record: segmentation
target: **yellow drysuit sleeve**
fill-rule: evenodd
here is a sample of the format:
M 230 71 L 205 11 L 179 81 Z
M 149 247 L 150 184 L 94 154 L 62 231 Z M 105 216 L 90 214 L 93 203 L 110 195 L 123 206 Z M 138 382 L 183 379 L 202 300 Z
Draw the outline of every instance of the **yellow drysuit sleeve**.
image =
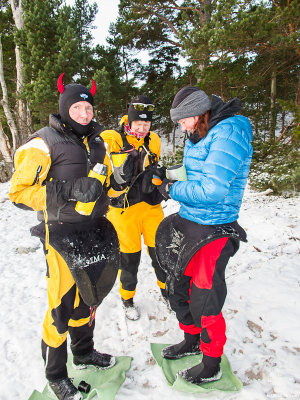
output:
M 36 211 L 46 209 L 46 186 L 42 184 L 46 178 L 51 165 L 51 160 L 48 146 L 46 144 L 41 138 L 34 138 L 20 147 L 16 152 L 14 158 L 14 164 L 15 170 L 11 181 L 11 185 L 9 193 L 9 197 L 12 202 L 19 204 L 23 204 L 31 208 Z

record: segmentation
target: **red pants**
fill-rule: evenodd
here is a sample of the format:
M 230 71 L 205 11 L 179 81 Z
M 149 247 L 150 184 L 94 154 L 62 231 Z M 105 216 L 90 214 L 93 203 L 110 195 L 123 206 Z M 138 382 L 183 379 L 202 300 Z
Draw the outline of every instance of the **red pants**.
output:
M 214 241 L 206 245 L 197 252 L 192 258 L 187 266 L 183 277 L 175 283 L 174 289 L 174 294 L 170 298 L 170 303 L 172 308 L 176 313 L 180 328 L 186 333 L 195 334 L 201 333 L 201 339 L 200 348 L 203 354 L 213 357 L 220 357 L 223 353 L 223 348 L 226 341 L 225 331 L 226 327 L 225 321 L 221 312 L 226 297 L 227 291 L 225 279 L 225 270 L 230 257 L 234 255 L 238 248 L 238 242 L 230 238 L 223 238 Z

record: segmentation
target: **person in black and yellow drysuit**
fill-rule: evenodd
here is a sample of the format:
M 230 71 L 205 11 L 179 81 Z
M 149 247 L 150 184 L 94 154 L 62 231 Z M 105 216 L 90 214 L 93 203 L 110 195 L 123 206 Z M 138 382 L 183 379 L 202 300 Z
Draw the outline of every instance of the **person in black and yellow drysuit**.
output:
M 120 244 L 121 258 L 121 268 L 119 272 L 120 284 L 120 293 L 127 319 L 135 320 L 139 318 L 139 311 L 133 301 L 136 290 L 138 268 L 141 256 L 141 235 L 143 235 L 157 278 L 157 282 L 163 296 L 165 295 L 165 274 L 157 262 L 155 252 L 155 234 L 158 226 L 164 217 L 161 205 L 163 197 L 151 182 L 154 174 L 158 175 L 165 174 L 165 167 L 158 167 L 161 145 L 159 136 L 150 130 L 154 106 L 148 97 L 140 95 L 132 99 L 128 109 L 128 115 L 123 116 L 120 122 L 121 130 L 105 130 L 100 134 L 111 150 L 111 157 L 114 170 L 111 179 L 111 204 L 107 217 L 113 224 L 117 232 Z M 123 163 L 115 162 L 115 158 L 124 153 L 128 155 Z
M 96 90 L 94 82 L 91 90 L 79 84 L 70 84 L 63 87 L 62 74 L 57 82 L 60 93 L 59 106 L 59 115 L 51 114 L 49 120 L 49 126 L 40 129 L 23 145 L 16 151 L 14 159 L 15 171 L 13 175 L 9 196 L 12 202 L 22 208 L 38 211 L 38 219 L 42 222 L 31 230 L 32 234 L 39 237 L 43 243 L 47 264 L 47 288 L 49 307 L 43 324 L 42 353 L 45 363 L 45 370 L 50 388 L 60 400 L 79 400 L 83 397 L 68 377 L 66 365 L 67 359 L 67 334 L 70 334 L 74 365 L 81 369 L 91 365 L 100 368 L 108 368 L 114 365 L 115 359 L 111 355 L 97 352 L 94 348 L 93 337 L 95 307 L 91 308 L 83 298 L 91 293 L 81 290 L 70 271 L 78 271 L 82 274 L 93 267 L 93 274 L 98 276 L 102 292 L 95 301 L 98 306 L 111 289 L 117 276 L 119 251 L 117 235 L 112 225 L 104 216 L 108 207 L 107 188 L 98 180 L 87 175 L 97 162 L 105 165 L 111 171 L 111 165 L 106 146 L 100 136 L 103 127 L 93 121 L 93 96 Z M 77 202 L 87 203 L 96 202 L 91 215 L 81 215 L 74 209 Z M 113 249 L 110 253 L 99 245 L 103 235 L 103 243 L 112 243 Z

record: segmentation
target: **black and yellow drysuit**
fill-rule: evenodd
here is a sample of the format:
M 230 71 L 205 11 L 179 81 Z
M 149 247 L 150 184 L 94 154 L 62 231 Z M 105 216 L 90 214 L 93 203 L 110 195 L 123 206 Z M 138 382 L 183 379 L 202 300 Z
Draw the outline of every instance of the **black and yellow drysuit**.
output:
M 106 130 L 101 133 L 101 136 L 108 145 L 111 152 L 118 152 L 126 146 L 131 145 L 137 150 L 135 160 L 134 174 L 128 186 L 123 190 L 114 190 L 115 186 L 109 190 L 110 200 L 109 210 L 107 217 L 113 224 L 117 232 L 120 244 L 121 260 L 121 267 L 119 272 L 120 286 L 120 293 L 123 300 L 127 300 L 133 298 L 136 291 L 138 267 L 140 262 L 141 254 L 141 235 L 143 235 L 145 245 L 147 246 L 157 278 L 157 283 L 164 295 L 165 291 L 165 273 L 160 267 L 157 261 L 155 253 L 155 234 L 158 226 L 164 217 L 161 205 L 163 197 L 155 187 L 151 192 L 146 192 L 143 187 L 145 182 L 146 174 L 149 173 L 151 178 L 151 168 L 157 166 L 160 155 L 161 147 L 161 142 L 159 136 L 155 133 L 151 131 L 143 138 L 139 139 L 124 132 L 124 127 L 128 122 L 128 116 L 124 115 L 120 122 L 120 131 L 112 130 Z
M 99 135 L 102 129 L 99 124 L 92 122 L 88 136 L 83 141 L 62 123 L 59 115 L 50 115 L 49 126 L 38 131 L 23 145 L 16 151 L 14 159 L 15 171 L 13 175 L 9 196 L 12 202 L 22 208 L 38 211 L 38 219 L 43 222 L 32 229 L 32 234 L 39 237 L 43 243 L 47 264 L 47 288 L 49 307 L 43 324 L 42 347 L 42 353 L 46 366 L 46 376 L 48 380 L 56 380 L 67 376 L 66 362 L 67 358 L 67 332 L 71 337 L 71 349 L 74 355 L 83 355 L 93 350 L 93 341 L 94 321 L 90 316 L 91 308 L 85 303 L 70 271 L 69 256 L 74 249 L 75 259 L 83 259 L 86 254 L 95 254 L 91 236 L 99 222 L 104 220 L 103 215 L 107 212 L 108 202 L 107 191 L 104 189 L 90 216 L 81 215 L 75 211 L 75 201 L 65 201 L 62 195 L 65 184 L 77 178 L 87 177 L 89 170 L 97 163 L 104 163 L 110 171 L 111 165 L 105 144 Z M 103 298 L 112 287 L 117 274 L 118 266 L 107 265 L 101 278 L 105 279 L 106 291 Z M 76 254 L 76 245 L 82 249 L 81 254 Z M 112 226 L 111 230 L 104 233 L 109 235 L 115 233 Z M 91 257 L 86 263 L 97 261 Z

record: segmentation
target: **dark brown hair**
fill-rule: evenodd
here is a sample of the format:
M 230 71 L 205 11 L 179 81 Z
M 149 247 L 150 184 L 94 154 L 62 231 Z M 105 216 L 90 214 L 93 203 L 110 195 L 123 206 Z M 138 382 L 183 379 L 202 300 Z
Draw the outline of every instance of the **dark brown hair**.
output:
M 202 138 L 206 137 L 207 134 L 209 129 L 209 120 L 211 115 L 211 111 L 207 111 L 206 113 L 199 116 L 198 120 L 195 125 L 195 132 L 196 130 L 199 134 L 200 138 Z

